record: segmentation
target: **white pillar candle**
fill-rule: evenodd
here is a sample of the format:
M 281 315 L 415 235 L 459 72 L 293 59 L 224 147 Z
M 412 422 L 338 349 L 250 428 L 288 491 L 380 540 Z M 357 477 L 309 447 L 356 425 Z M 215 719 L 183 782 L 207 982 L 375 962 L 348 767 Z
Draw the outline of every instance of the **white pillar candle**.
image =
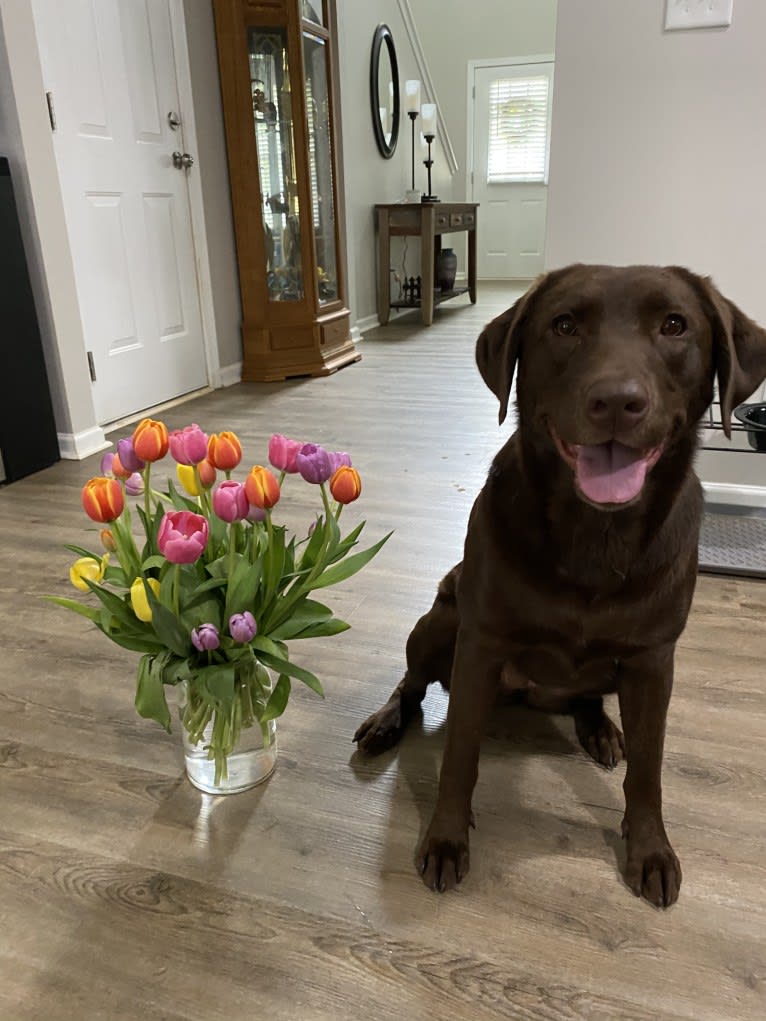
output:
M 421 124 L 423 135 L 436 135 L 436 104 L 423 104 L 421 109 L 422 125 Z
M 418 114 L 420 107 L 420 81 L 416 80 L 407 80 L 405 83 L 405 109 L 407 113 L 413 112 Z
M 427 156 L 427 143 L 424 135 L 421 131 L 419 138 L 420 144 L 420 150 L 422 158 L 425 159 Z

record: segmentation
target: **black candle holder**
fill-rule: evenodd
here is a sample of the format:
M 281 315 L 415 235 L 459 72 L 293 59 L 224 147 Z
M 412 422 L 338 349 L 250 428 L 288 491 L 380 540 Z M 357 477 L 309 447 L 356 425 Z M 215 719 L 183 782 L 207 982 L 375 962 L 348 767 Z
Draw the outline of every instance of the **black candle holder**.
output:
M 407 112 L 411 122 L 411 190 L 415 192 L 415 122 L 418 115 L 418 110 L 411 110 Z
M 428 155 L 427 159 L 423 161 L 427 171 L 427 186 L 428 190 L 427 194 L 423 194 L 421 201 L 424 203 L 434 203 L 440 201 L 437 196 L 431 194 L 431 168 L 434 162 L 431 155 L 431 146 L 435 138 L 434 134 L 423 134 L 428 147 Z M 413 133 L 414 131 L 414 123 L 413 125 Z

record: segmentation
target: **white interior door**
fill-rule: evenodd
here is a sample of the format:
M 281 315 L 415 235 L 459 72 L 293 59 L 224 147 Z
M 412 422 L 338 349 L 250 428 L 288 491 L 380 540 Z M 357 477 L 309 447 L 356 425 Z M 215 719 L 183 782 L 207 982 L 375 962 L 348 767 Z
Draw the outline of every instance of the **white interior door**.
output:
M 475 67 L 473 85 L 472 193 L 474 201 L 479 203 L 478 224 L 477 274 L 480 279 L 534 279 L 543 269 L 547 197 L 548 158 L 553 64 L 534 62 Z
M 55 115 L 54 143 L 85 333 L 92 363 L 94 400 L 99 423 L 106 424 L 201 387 L 208 383 L 187 180 L 190 170 L 174 168 L 171 153 L 184 152 L 182 123 L 174 130 L 167 115 L 180 113 L 169 0 L 32 0 L 44 72 Z

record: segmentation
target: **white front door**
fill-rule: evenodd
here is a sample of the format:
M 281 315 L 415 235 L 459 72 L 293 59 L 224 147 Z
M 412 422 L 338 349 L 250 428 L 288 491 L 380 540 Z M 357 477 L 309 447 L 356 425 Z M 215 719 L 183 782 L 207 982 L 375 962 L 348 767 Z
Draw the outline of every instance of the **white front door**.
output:
M 472 199 L 479 204 L 477 240 L 477 274 L 480 279 L 530 279 L 542 272 L 547 205 L 547 176 L 553 64 L 536 62 L 475 66 L 473 82 Z
M 55 119 L 54 142 L 85 334 L 90 354 L 94 400 L 99 424 L 106 424 L 204 386 L 208 383 L 187 180 L 188 170 L 175 168 L 170 154 L 184 151 L 182 123 L 174 130 L 167 115 L 180 115 L 169 0 L 32 0 L 46 85 L 50 92 Z

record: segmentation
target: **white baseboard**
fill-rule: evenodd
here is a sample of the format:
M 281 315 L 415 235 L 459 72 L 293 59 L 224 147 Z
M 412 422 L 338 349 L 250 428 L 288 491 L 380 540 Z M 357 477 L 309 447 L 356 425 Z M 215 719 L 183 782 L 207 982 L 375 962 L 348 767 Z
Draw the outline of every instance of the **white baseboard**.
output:
M 111 445 L 107 440 L 102 427 L 97 426 L 76 434 L 70 433 L 57 433 L 60 454 L 63 459 L 80 460 L 106 449 Z
M 766 508 L 766 487 L 758 486 L 739 485 L 723 483 L 702 482 L 706 503 L 711 505 L 724 504 L 740 507 Z
M 219 367 L 212 382 L 214 388 L 228 387 L 237 383 L 241 382 L 242 374 L 242 361 L 225 366 Z
M 352 330 L 352 338 L 355 342 L 363 339 L 363 333 L 369 330 L 377 328 L 380 325 L 377 313 L 358 320 Z

